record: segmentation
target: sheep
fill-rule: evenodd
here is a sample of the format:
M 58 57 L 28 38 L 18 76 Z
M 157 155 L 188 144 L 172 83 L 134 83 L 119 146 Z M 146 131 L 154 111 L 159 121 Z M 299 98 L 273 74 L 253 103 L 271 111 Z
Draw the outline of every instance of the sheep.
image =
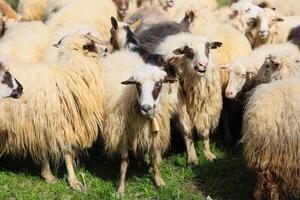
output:
M 256 19 L 258 15 L 263 9 L 256 5 L 246 0 L 245 0 L 232 4 L 231 8 L 232 12 L 232 13 L 228 22 L 229 23 L 236 28 L 246 35 L 252 46 L 253 48 L 253 35 L 256 35 L 255 29 L 257 24 L 255 20 L 254 22 L 252 19 Z
M 6 57 L 0 59 L 4 64 L 8 65 L 13 73 L 24 86 L 25 90 L 22 98 L 18 101 L 3 101 L 0 113 L 1 118 L 0 123 L 1 140 L 0 141 L 0 155 L 9 155 L 19 157 L 25 157 L 29 154 L 36 163 L 42 165 L 41 176 L 49 183 L 55 182 L 57 179 L 52 173 L 50 167 L 50 162 L 57 164 L 63 157 L 66 163 L 68 174 L 68 181 L 71 187 L 76 190 L 82 191 L 86 188 L 77 180 L 73 166 L 74 158 L 80 151 L 91 146 L 98 136 L 98 127 L 103 128 L 103 109 L 102 105 L 103 99 L 102 68 L 102 62 L 99 55 L 102 51 L 102 47 L 97 44 L 90 33 L 92 29 L 84 34 L 79 32 L 75 32 L 61 39 L 53 48 L 57 48 L 57 58 L 51 61 L 42 61 L 35 65 L 28 64 L 20 62 L 14 65 L 15 59 Z
M 33 64 L 39 62 L 43 57 L 45 51 L 49 45 L 52 35 L 50 29 L 46 25 L 39 21 L 33 21 L 29 22 L 20 22 L 16 24 L 11 26 L 6 30 L 4 35 L 0 41 L 0 55 L 8 55 L 22 60 L 27 63 Z
M 222 108 L 222 96 L 220 80 L 220 72 L 219 68 L 215 66 L 213 54 L 211 55 L 210 50 L 219 48 L 223 44 L 219 42 L 210 42 L 206 37 L 193 35 L 189 33 L 181 33 L 167 37 L 159 46 L 155 52 L 166 56 L 170 63 L 176 63 L 175 66 L 179 68 L 179 77 L 181 77 L 182 89 L 184 92 L 184 98 L 181 102 L 182 105 L 186 106 L 187 113 L 191 126 L 185 130 L 186 134 L 190 134 L 191 130 L 190 127 L 195 127 L 198 133 L 203 136 L 204 149 L 203 151 L 205 156 L 208 160 L 212 160 L 216 158 L 214 154 L 210 151 L 209 142 L 209 134 L 217 128 Z
M 289 34 L 290 30 L 298 26 L 299 26 L 299 24 L 300 16 L 282 17 L 281 17 L 279 13 L 274 10 L 269 8 L 265 8 L 258 16 L 257 18 L 258 24 L 257 29 L 256 27 L 258 33 L 255 38 L 255 47 L 257 47 L 263 44 L 270 43 L 279 43 L 286 42 Z
M 257 82 L 258 84 L 265 83 L 269 83 L 269 82 L 289 77 L 298 74 L 300 69 L 300 52 L 297 50 L 293 52 L 289 52 L 284 50 L 284 51 L 277 52 L 273 52 L 273 53 L 267 56 L 264 63 L 257 73 Z
M 7 66 L 2 63 L 0 63 L 0 78 L 1 82 L 0 87 L 0 99 L 6 98 L 10 97 L 11 98 L 17 99 L 21 97 L 23 93 L 23 86 L 19 83 L 17 79 L 13 77 L 9 71 Z
M 289 41 L 294 44 L 298 46 L 298 47 L 300 51 L 300 26 L 298 26 L 292 29 L 291 30 L 288 37 L 288 41 Z
M 294 44 L 288 43 L 284 43 L 280 44 L 270 44 L 264 45 L 254 50 L 249 56 L 245 56 L 237 58 L 231 63 L 224 67 L 229 71 L 229 81 L 225 93 L 226 97 L 230 99 L 241 98 L 243 99 L 243 95 L 248 92 L 256 86 L 256 78 L 257 74 L 261 67 L 264 63 L 267 56 L 271 54 L 277 54 L 283 52 L 287 55 L 292 54 L 299 53 L 298 49 Z
M 170 118 L 175 109 L 177 95 L 170 91 L 171 88 L 165 83 L 174 83 L 175 79 L 169 78 L 166 72 L 156 66 L 145 64 L 141 57 L 136 53 L 131 52 L 127 50 L 122 50 L 107 56 L 104 60 L 104 87 L 105 95 L 104 106 L 105 110 L 104 133 L 106 148 L 109 154 L 121 153 L 121 178 L 118 190 L 119 195 L 123 195 L 125 191 L 125 184 L 126 174 L 129 162 L 128 151 L 132 150 L 136 156 L 140 152 L 144 153 L 149 153 L 154 172 L 154 179 L 156 186 L 161 187 L 165 186 L 165 183 L 161 177 L 158 166 L 160 162 L 161 154 L 168 148 L 170 141 Z M 120 85 L 121 81 L 125 86 Z
M 192 69 L 201 74 L 205 72 L 206 68 L 205 63 L 203 64 L 200 55 L 204 56 L 204 61 L 207 62 L 209 54 L 209 49 L 215 49 L 221 46 L 223 44 L 216 42 L 212 42 L 211 44 L 204 38 L 200 36 L 194 36 L 188 33 L 181 33 L 168 36 L 165 40 L 162 41 L 154 52 L 149 52 L 147 48 L 141 47 L 139 40 L 136 37 L 128 24 L 118 22 L 114 19 L 112 19 L 112 23 L 113 29 L 111 37 L 111 42 L 115 49 L 122 49 L 126 48 L 141 55 L 145 62 L 155 64 L 163 67 L 169 64 L 169 57 L 171 52 L 178 47 L 182 48 L 182 54 L 192 52 L 191 54 L 197 54 L 196 58 L 187 57 L 183 56 Z M 186 110 L 186 105 L 182 98 L 180 105 L 183 109 L 178 114 L 180 119 L 183 124 L 184 131 L 183 132 L 185 141 L 187 145 L 188 163 L 195 164 L 199 163 L 195 154 L 194 145 L 193 141 L 191 140 L 192 128 L 189 116 Z M 196 81 L 209 85 L 216 92 L 212 94 L 212 99 L 216 99 L 216 104 L 209 114 L 214 115 L 214 114 L 218 115 L 218 109 L 223 106 L 218 100 L 218 88 L 219 84 L 213 82 L 215 80 L 219 80 L 219 76 L 214 76 L 211 81 L 211 72 L 207 77 Z M 203 134 L 204 138 L 205 148 L 204 152 L 206 157 L 210 160 L 214 159 L 215 157 L 209 150 L 209 130 L 204 130 Z M 213 122 L 209 125 L 216 126 L 218 120 L 216 116 Z M 185 48 L 185 44 L 189 44 L 190 48 Z M 175 68 L 175 74 L 179 70 Z M 198 64 L 200 61 L 204 66 Z M 188 90 L 195 89 L 195 88 L 192 87 Z M 219 70 L 215 68 L 214 72 Z M 190 107 L 192 111 L 192 104 Z M 192 101 L 194 100 L 191 96 Z
M 299 99 L 299 86 L 300 82 L 299 75 L 295 78 L 289 78 L 272 82 L 268 84 L 263 84 L 255 88 L 251 93 L 251 95 L 247 102 L 243 119 L 243 137 L 241 141 L 243 145 L 243 150 L 247 165 L 250 169 L 254 170 L 256 174 L 256 185 L 254 191 L 254 195 L 255 199 L 285 199 L 290 196 L 300 197 L 299 156 L 300 149 L 299 124 Z
M 47 19 L 46 23 L 52 30 L 56 30 L 62 27 L 67 26 L 79 24 L 87 24 L 93 26 L 97 31 L 101 33 L 104 39 L 104 40 L 108 40 L 110 33 L 110 20 L 109 16 L 116 16 L 117 14 L 116 8 L 113 2 L 108 0 L 87 0 L 83 2 L 79 0 L 75 0 L 70 2 L 65 5 L 48 20 Z

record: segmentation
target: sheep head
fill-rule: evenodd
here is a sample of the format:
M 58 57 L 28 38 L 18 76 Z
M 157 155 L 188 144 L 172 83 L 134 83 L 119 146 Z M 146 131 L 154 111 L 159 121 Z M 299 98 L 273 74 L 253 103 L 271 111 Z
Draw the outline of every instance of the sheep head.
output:
M 137 45 L 140 43 L 139 42 L 134 33 L 134 32 L 139 24 L 141 23 L 141 20 L 139 20 L 133 24 L 131 25 L 128 24 L 123 22 L 119 22 L 113 17 L 111 17 L 111 21 L 112 27 L 110 31 L 111 35 L 110 39 L 110 43 L 112 46 L 114 50 L 119 50 L 127 47 L 131 45 Z
M 10 97 L 15 98 L 19 98 L 22 96 L 23 92 L 23 88 L 21 84 L 12 76 L 8 70 L 8 68 L 2 63 L 0 63 L 0 98 L 5 98 Z
M 284 21 L 274 8 L 266 8 L 261 12 L 260 12 L 257 18 L 258 22 L 258 33 L 259 37 L 263 39 L 267 39 L 268 38 L 270 34 L 274 33 L 276 30 L 276 24 Z
M 118 14 L 121 18 L 123 18 L 128 14 L 129 6 L 131 0 L 113 0 L 113 1 L 115 4 L 117 8 Z
M 123 85 L 135 85 L 137 90 L 138 98 L 138 103 L 141 114 L 145 117 L 149 118 L 153 118 L 155 115 L 155 109 L 158 107 L 160 99 L 160 95 L 163 85 L 167 83 L 174 83 L 176 80 L 168 77 L 166 72 L 160 68 L 156 66 L 151 65 L 147 65 L 134 71 L 133 75 L 127 80 L 122 82 Z
M 258 72 L 257 77 L 257 83 L 260 84 L 264 83 L 268 83 L 272 81 L 281 79 L 295 74 L 299 72 L 300 66 L 300 56 L 297 52 L 296 54 L 290 53 L 287 55 L 284 53 L 278 54 L 274 53 L 266 57 L 264 64 L 263 64 Z
M 229 72 L 229 81 L 225 92 L 225 96 L 230 99 L 232 99 L 236 98 L 238 93 L 241 92 L 245 85 L 248 77 L 257 75 L 256 74 L 256 69 L 252 66 L 248 64 L 252 62 L 249 62 L 246 58 L 242 57 L 244 58 L 239 58 L 232 63 L 224 66 L 225 67 L 221 67 Z
M 159 2 L 159 3 L 163 9 L 167 9 L 173 7 L 175 3 L 175 0 L 158 0 Z
M 90 56 L 88 55 L 95 56 L 95 54 L 97 54 L 102 57 L 106 55 L 108 51 L 106 47 L 107 42 L 101 40 L 89 32 L 87 33 L 83 33 L 80 31 L 78 31 L 71 34 L 67 35 L 63 37 L 55 44 L 53 46 L 59 49 L 63 55 L 65 52 L 66 48 L 72 51 L 80 52 L 85 55 Z
M 222 42 L 209 42 L 202 38 L 202 37 L 198 39 L 200 40 L 193 40 L 184 46 L 173 50 L 171 57 L 168 58 L 168 63 L 171 65 L 181 68 L 181 70 L 192 70 L 198 74 L 199 75 L 204 75 L 210 64 L 210 50 L 212 49 L 216 49 L 222 46 Z

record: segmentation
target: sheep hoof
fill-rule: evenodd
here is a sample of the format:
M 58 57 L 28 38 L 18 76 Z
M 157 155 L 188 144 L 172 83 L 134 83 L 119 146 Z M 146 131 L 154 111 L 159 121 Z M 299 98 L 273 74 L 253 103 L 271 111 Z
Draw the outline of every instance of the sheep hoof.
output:
M 44 178 L 46 182 L 46 183 L 51 184 L 57 183 L 58 182 L 58 178 L 52 175 L 50 176 L 44 177 Z
M 123 198 L 125 194 L 125 187 L 124 186 L 120 186 L 118 189 L 117 193 L 117 197 L 119 198 Z
M 79 192 L 84 192 L 86 189 L 82 183 L 77 180 L 71 180 L 73 181 L 69 181 L 70 187 L 75 190 Z
M 155 178 L 155 185 L 159 188 L 161 188 L 165 186 L 165 182 L 163 180 L 160 176 L 158 177 L 157 175 Z
M 191 165 L 197 166 L 198 164 L 198 158 L 196 157 L 189 157 L 188 160 L 188 164 Z
M 212 161 L 216 159 L 216 156 L 212 153 L 209 151 L 204 151 L 204 154 L 207 160 Z

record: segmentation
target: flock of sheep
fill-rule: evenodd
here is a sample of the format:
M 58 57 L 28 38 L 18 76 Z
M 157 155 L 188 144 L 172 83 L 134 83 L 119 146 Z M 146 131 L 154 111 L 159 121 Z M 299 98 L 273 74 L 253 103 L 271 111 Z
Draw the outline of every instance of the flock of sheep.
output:
M 175 121 L 177 132 L 182 134 L 187 149 L 187 163 L 198 165 L 193 135 L 194 130 L 203 138 L 204 148 L 203 153 L 208 160 L 217 159 L 210 149 L 209 135 L 213 133 L 222 120 L 225 134 L 231 134 L 232 122 L 242 124 L 242 129 L 232 131 L 242 133 L 242 142 L 246 164 L 257 174 L 254 199 L 284 199 L 290 196 L 300 196 L 300 89 L 300 51 L 300 4 L 293 0 L 241 0 L 233 2 L 231 6 L 218 8 L 216 0 L 32 0 L 20 0 L 17 13 L 5 2 L 0 0 L 1 21 L 0 60 L 0 96 L 18 98 L 18 100 L 2 99 L 0 110 L 0 154 L 18 157 L 31 156 L 41 167 L 41 176 L 49 183 L 55 182 L 56 178 L 51 171 L 51 163 L 57 164 L 64 159 L 67 167 L 69 184 L 74 189 L 80 191 L 86 190 L 76 177 L 73 164 L 76 155 L 93 144 L 99 136 L 103 137 L 108 155 L 121 154 L 119 195 L 124 195 L 126 174 L 129 163 L 129 151 L 143 160 L 144 154 L 149 154 L 155 185 L 160 188 L 166 185 L 159 171 L 159 164 L 163 161 L 162 154 L 170 146 L 171 130 L 170 121 Z M 243 111 L 243 117 L 233 118 L 238 107 Z

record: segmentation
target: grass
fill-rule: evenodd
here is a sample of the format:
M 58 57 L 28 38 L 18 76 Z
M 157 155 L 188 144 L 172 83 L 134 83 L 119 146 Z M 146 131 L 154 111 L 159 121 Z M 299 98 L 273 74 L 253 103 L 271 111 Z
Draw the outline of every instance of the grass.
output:
M 238 150 L 230 148 L 223 148 L 218 139 L 213 142 L 212 148 L 218 159 L 213 162 L 208 162 L 204 157 L 202 153 L 203 147 L 200 140 L 196 146 L 197 152 L 199 156 L 199 166 L 192 167 L 186 165 L 186 161 L 182 143 L 173 143 L 170 151 L 166 154 L 165 159 L 161 167 L 162 176 L 167 184 L 165 188 L 161 189 L 155 188 L 152 178 L 152 173 L 146 170 L 133 161 L 130 161 L 129 171 L 127 178 L 127 188 L 125 200 L 139 199 L 144 200 L 205 200 L 208 196 L 214 199 L 235 200 L 251 199 L 252 178 L 251 173 L 246 170 L 242 159 Z M 58 199 L 78 199 L 82 200 L 87 199 L 97 199 L 106 200 L 117 199 L 116 190 L 119 179 L 119 159 L 109 159 L 103 156 L 103 152 L 100 147 L 95 147 L 89 154 L 88 160 L 83 160 L 77 172 L 77 175 L 81 181 L 85 183 L 87 191 L 83 193 L 76 192 L 70 189 L 67 183 L 66 170 L 63 165 L 58 171 L 59 182 L 54 184 L 47 184 L 40 178 L 38 166 L 34 165 L 32 161 L 28 160 L 13 160 L 9 158 L 0 159 L 0 200 L 5 199 L 9 200 L 16 199 L 20 200 L 25 199 L 35 200 L 36 199 Z M 7 0 L 15 8 L 17 4 L 17 0 Z M 228 0 L 219 0 L 220 5 L 225 5 Z

